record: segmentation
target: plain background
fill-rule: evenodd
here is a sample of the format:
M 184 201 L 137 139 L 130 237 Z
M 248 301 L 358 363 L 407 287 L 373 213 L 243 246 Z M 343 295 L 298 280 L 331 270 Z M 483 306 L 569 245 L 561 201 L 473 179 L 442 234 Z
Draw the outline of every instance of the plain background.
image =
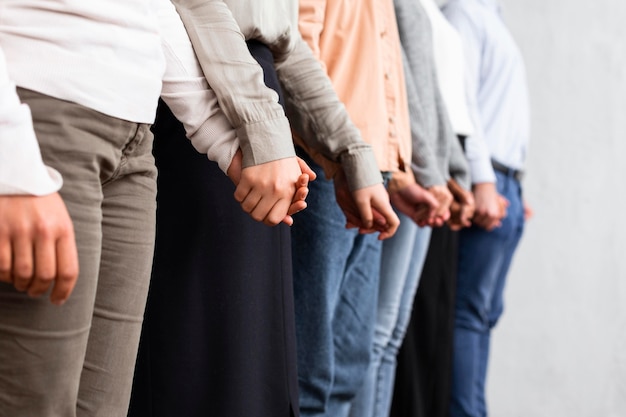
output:
M 524 185 L 526 199 L 535 209 L 535 217 L 529 222 L 510 274 L 506 293 L 505 314 L 494 332 L 488 386 L 489 417 L 626 417 L 626 198 L 626 2 L 622 0 L 502 0 L 504 17 L 519 44 L 526 61 L 532 105 L 532 133 L 527 175 Z

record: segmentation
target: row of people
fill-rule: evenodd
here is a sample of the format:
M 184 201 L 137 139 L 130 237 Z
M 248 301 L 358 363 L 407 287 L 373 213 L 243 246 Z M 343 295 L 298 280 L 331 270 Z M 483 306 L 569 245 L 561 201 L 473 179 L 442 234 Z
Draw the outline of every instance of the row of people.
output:
M 314 0 L 158 0 L 71 5 L 55 0 L 25 6 L 16 0 L 3 4 L 0 45 L 8 59 L 0 67 L 0 276 L 0 399 L 0 415 L 184 416 L 387 416 L 390 409 L 396 354 L 404 334 L 432 232 L 444 226 L 486 234 L 506 218 L 505 188 L 496 192 L 494 171 L 506 171 L 496 184 L 518 183 L 527 133 L 518 129 L 519 143 L 499 148 L 488 140 L 492 126 L 484 121 L 483 87 L 474 84 L 477 101 L 465 101 L 462 73 L 444 75 L 430 31 L 440 13 L 433 0 L 397 0 L 350 2 Z M 467 297 L 484 304 L 492 327 L 501 311 L 501 291 L 516 240 L 512 241 L 497 284 L 479 282 L 484 271 L 469 272 Z M 449 7 L 463 7 L 493 6 L 491 0 L 453 0 Z M 497 68 L 509 78 L 495 82 L 519 83 L 524 74 L 513 68 Z M 526 105 L 517 97 L 499 96 L 503 108 Z M 469 414 L 464 386 L 452 400 Z M 496 289 L 481 300 L 468 293 L 487 291 L 481 285 Z M 518 126 L 498 115 L 500 130 Z M 468 136 L 467 161 L 457 136 Z M 505 153 L 515 146 L 522 158 L 510 160 Z M 148 127 L 155 115 L 154 148 Z M 471 366 L 472 357 L 459 365 L 462 374 Z M 453 254 L 448 250 L 435 257 L 445 261 Z M 489 174 L 478 176 L 473 161 Z M 456 314 L 473 314 L 474 304 Z M 469 70 L 466 79 L 483 79 Z M 48 292 L 55 307 L 40 296 Z M 471 382 L 463 375 L 457 385 Z

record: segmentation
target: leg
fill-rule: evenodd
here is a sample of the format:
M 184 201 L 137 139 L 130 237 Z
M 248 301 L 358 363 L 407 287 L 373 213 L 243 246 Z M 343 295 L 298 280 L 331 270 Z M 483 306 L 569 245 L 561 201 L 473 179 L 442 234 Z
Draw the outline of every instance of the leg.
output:
M 86 126 L 70 116 L 71 112 L 80 117 L 88 117 L 80 107 L 26 90 L 19 90 L 21 100 L 30 106 L 44 162 L 60 171 L 64 178 L 64 185 L 61 194 L 73 220 L 79 254 L 80 275 L 73 293 L 62 307 L 52 306 L 45 295 L 35 300 L 15 291 L 11 285 L 0 284 L 0 392 L 0 415 L 15 416 L 75 416 L 79 382 L 88 336 L 95 294 L 100 254 L 100 203 L 102 199 L 100 191 L 100 180 L 93 164 L 95 156 L 89 148 L 91 136 L 84 131 Z
M 257 417 L 298 415 L 290 233 L 288 226 L 268 227 L 251 219 L 233 198 L 234 186 L 218 167 L 196 151 L 185 137 L 184 129 L 162 102 L 155 126 L 155 154 L 159 171 L 156 249 L 151 288 L 142 336 L 129 416 L 140 416 L 242 416 Z M 278 88 L 277 82 L 272 82 L 271 71 L 273 64 L 271 53 L 258 57 L 262 44 L 255 43 L 251 51 L 264 67 L 267 85 Z
M 327 410 L 326 415 L 334 417 L 348 417 L 351 403 L 361 388 L 371 361 L 378 294 L 382 245 L 375 233 L 366 235 L 358 235 L 354 241 L 353 249 L 348 258 L 339 297 L 332 324 L 335 354 L 335 367 L 334 380 Z
M 153 254 L 156 204 L 156 170 L 151 152 L 152 148 L 152 135 L 147 126 L 142 126 L 125 146 L 120 156 L 119 168 L 103 185 L 102 257 L 94 312 L 80 388 L 78 404 L 79 416 L 120 416 L 127 414 L 137 350 L 148 289 Z
M 391 415 L 395 417 L 447 417 L 449 399 L 444 392 L 447 373 L 451 372 L 446 364 L 446 358 L 451 355 L 452 328 L 446 331 L 454 316 L 454 300 L 452 296 L 456 273 L 456 234 L 451 232 L 447 227 L 432 229 L 428 250 L 415 297 L 412 315 L 403 344 L 398 355 L 397 373 Z M 441 397 L 446 398 L 444 412 L 437 405 Z
M 413 298 L 417 285 L 421 268 L 424 260 L 431 228 L 419 228 L 407 217 L 399 213 L 401 224 L 395 235 L 383 243 L 378 304 L 372 358 L 364 385 L 352 403 L 351 416 L 357 417 L 380 416 L 387 416 L 391 405 L 397 353 L 403 339 L 411 310 Z
M 420 228 L 417 233 L 413 247 L 410 266 L 400 302 L 400 308 L 396 325 L 392 333 L 392 337 L 383 353 L 379 382 L 382 386 L 383 394 L 378 395 L 379 399 L 376 411 L 375 416 L 385 417 L 389 415 L 393 393 L 393 388 L 397 363 L 397 355 L 404 339 L 411 315 L 416 290 L 418 286 L 427 251 L 432 229 L 428 228 Z
M 502 293 L 504 288 L 506 275 L 515 249 L 520 239 L 523 227 L 523 211 L 521 204 L 519 184 L 514 180 L 498 174 L 498 191 L 511 202 L 507 215 L 501 227 L 491 232 L 475 227 L 462 231 L 460 235 L 454 350 L 453 377 L 451 411 L 453 417 L 461 416 L 482 417 L 486 415 L 484 392 L 490 332 L 502 313 Z
M 345 218 L 334 200 L 334 188 L 332 182 L 325 179 L 321 168 L 304 155 L 302 155 L 318 175 L 318 179 L 310 184 L 310 193 L 307 199 L 308 206 L 306 210 L 298 214 L 292 227 L 292 247 L 294 271 L 294 288 L 296 315 L 296 333 L 298 344 L 298 374 L 300 394 L 300 409 L 303 416 L 323 415 L 326 411 L 332 387 L 334 383 L 335 361 L 335 346 L 333 340 L 333 319 L 345 270 L 357 233 L 353 230 L 345 229 Z
M 102 183 L 112 177 L 118 168 L 122 150 L 137 129 L 136 124 L 114 119 L 72 103 L 56 100 L 28 90 L 20 90 L 21 99 L 30 106 L 44 161 L 61 172 L 64 178 L 64 185 L 61 193 L 74 222 L 80 263 L 80 276 L 73 294 L 63 307 L 54 307 L 43 297 L 34 301 L 3 286 L 0 291 L 0 308 L 11 308 L 10 314 L 3 312 L 0 331 L 9 335 L 0 337 L 0 357 L 9 354 L 10 360 L 0 359 L 0 414 L 15 416 L 76 416 L 81 372 L 87 372 L 83 367 L 91 325 L 99 273 L 102 242 L 102 206 L 103 198 Z M 115 380 L 114 385 L 126 384 L 131 381 Z M 12 375 L 15 366 L 19 367 L 19 376 Z M 102 388 L 107 393 L 114 389 L 107 385 Z M 10 395 L 7 403 L 3 397 L 3 392 Z M 114 343 L 114 339 L 106 337 L 106 343 Z M 114 363 L 118 357 L 106 358 Z M 11 379 L 7 384 L 5 375 Z

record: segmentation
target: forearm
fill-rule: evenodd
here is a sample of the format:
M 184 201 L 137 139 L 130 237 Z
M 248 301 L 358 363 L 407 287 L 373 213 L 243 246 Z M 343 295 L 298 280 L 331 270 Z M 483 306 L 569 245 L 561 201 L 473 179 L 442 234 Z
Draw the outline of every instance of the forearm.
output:
M 283 86 L 288 116 L 294 130 L 302 140 L 305 147 L 324 156 L 328 160 L 341 165 L 345 173 L 351 190 L 357 189 L 383 182 L 371 146 L 362 140 L 360 133 L 351 121 L 345 108 L 337 96 L 329 79 L 305 42 L 299 39 L 294 50 L 285 61 L 277 66 L 279 78 Z
M 426 130 L 423 124 L 424 118 L 424 109 L 420 107 L 418 90 L 405 54 L 403 54 L 403 63 L 410 119 L 410 123 L 412 146 L 412 170 L 418 183 L 424 187 L 445 184 L 446 180 L 440 167 L 436 151 L 438 137 L 433 134 L 429 135 L 425 134 Z
M 233 128 L 220 107 L 214 91 L 210 88 L 202 72 L 189 39 L 180 18 L 169 0 L 157 0 L 159 21 L 161 30 L 163 51 L 166 59 L 166 70 L 164 75 L 161 96 L 172 112 L 183 125 L 187 135 L 198 152 L 205 154 L 212 160 L 216 161 L 222 170 L 226 172 L 231 162 L 233 156 L 239 147 L 239 143 Z
M 275 92 L 266 86 L 263 79 L 263 71 L 248 51 L 244 37 L 227 6 L 220 0 L 172 0 L 184 24 L 206 78 L 213 89 L 224 114 L 234 128 L 243 153 L 243 167 L 260 164 L 295 155 L 289 124 Z

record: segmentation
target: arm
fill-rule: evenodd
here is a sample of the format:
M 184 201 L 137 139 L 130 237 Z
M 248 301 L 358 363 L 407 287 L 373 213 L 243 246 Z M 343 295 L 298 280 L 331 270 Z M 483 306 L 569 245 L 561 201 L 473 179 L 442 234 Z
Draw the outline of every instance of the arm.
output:
M 437 107 L 436 96 L 437 89 L 432 47 L 430 28 L 422 23 L 427 19 L 423 9 L 419 2 L 405 3 L 396 3 L 396 13 L 402 44 L 403 62 L 409 107 L 412 139 L 412 167 L 418 182 L 428 190 L 428 195 L 434 198 L 438 204 L 429 210 L 419 210 L 423 215 L 428 214 L 427 219 L 417 218 L 418 225 L 423 225 L 424 221 L 430 226 L 440 226 L 450 217 L 449 208 L 453 198 L 446 185 L 448 177 L 448 155 L 447 136 L 451 131 L 446 123 L 448 116 Z M 412 194 L 419 195 L 418 191 L 423 194 L 425 190 L 417 190 Z M 394 201 L 397 208 L 399 202 Z
M 436 155 L 436 147 L 437 135 L 424 135 L 426 130 L 423 125 L 423 113 L 419 103 L 419 93 L 416 85 L 406 56 L 403 48 L 403 60 L 407 90 L 407 94 L 410 117 L 410 122 L 412 145 L 412 169 L 418 183 L 424 187 L 428 187 L 445 184 L 446 179 L 443 174 L 444 170 Z
M 405 74 L 411 119 L 412 153 L 412 169 L 419 184 L 427 189 L 429 193 L 438 203 L 434 206 L 430 205 L 428 210 L 420 209 L 418 213 L 410 216 L 419 225 L 441 226 L 450 216 L 450 205 L 454 199 L 446 185 L 448 176 L 445 164 L 448 154 L 446 150 L 447 141 L 451 131 L 444 122 L 447 122 L 447 115 L 442 107 L 435 108 L 439 124 L 436 134 L 425 135 L 426 130 L 422 124 L 423 110 L 419 104 L 419 92 L 410 73 L 411 69 L 407 64 L 407 60 L 404 60 L 405 66 Z M 394 203 L 398 208 L 397 197 Z M 410 194 L 411 195 L 417 194 L 417 190 Z M 405 210 L 405 214 L 410 215 Z
M 382 183 L 382 179 L 371 146 L 362 140 L 360 133 L 351 121 L 347 111 L 337 96 L 329 79 L 305 42 L 298 36 L 294 49 L 284 61 L 277 65 L 278 74 L 283 87 L 288 117 L 294 130 L 303 141 L 308 152 L 320 154 L 329 161 L 335 164 L 331 178 L 340 165 L 345 174 L 350 191 Z
M 351 121 L 345 108 L 338 98 L 329 79 L 305 42 L 299 36 L 294 51 L 278 67 L 279 77 L 282 83 L 289 117 L 294 129 L 304 142 L 305 148 L 312 156 L 323 156 L 325 161 L 331 161 L 324 165 L 327 176 L 335 179 L 335 187 L 338 187 L 337 175 L 345 175 L 345 188 L 351 195 L 352 203 L 356 205 L 360 218 L 358 222 L 354 218 L 348 222 L 360 227 L 362 232 L 366 230 L 380 230 L 382 239 L 392 236 L 400 222 L 391 207 L 388 196 L 382 185 L 382 178 L 371 146 L 363 141 L 358 130 Z M 351 218 L 347 204 L 343 204 L 338 195 L 337 200 L 347 218 Z M 385 225 L 382 231 L 373 224 Z
M 477 101 L 481 76 L 482 42 L 483 35 L 481 29 L 461 11 L 451 8 L 445 8 L 444 13 L 447 19 L 458 32 L 462 40 L 464 59 L 464 81 L 467 106 L 474 128 L 474 134 L 468 137 L 466 141 L 466 155 L 470 168 L 472 183 L 494 183 L 496 179 L 491 164 L 490 152 L 485 141 Z
M 50 298 L 53 303 L 62 304 L 70 295 L 78 276 L 78 261 L 72 223 L 65 206 L 58 193 L 62 181 L 59 173 L 43 165 L 28 106 L 20 103 L 14 84 L 10 82 L 4 56 L 0 48 L 0 282 L 12 283 L 18 291 L 26 291 L 31 296 L 39 296 L 52 287 Z
M 483 35 L 481 29 L 462 11 L 451 8 L 445 8 L 444 13 L 450 22 L 458 31 L 463 41 L 465 68 L 465 86 L 469 113 L 475 128 L 474 134 L 466 139 L 466 153 L 472 178 L 475 207 L 473 222 L 489 231 L 500 225 L 500 221 L 506 214 L 507 203 L 497 192 L 495 184 L 496 179 L 491 164 L 490 153 L 484 138 L 484 133 L 478 109 L 477 99 L 479 90 L 481 76 L 482 42 Z
M 213 87 L 218 101 L 226 117 L 234 128 L 242 149 L 244 168 L 250 166 L 295 156 L 289 124 L 275 92 L 266 86 L 263 79 L 263 71 L 248 51 L 244 37 L 226 4 L 220 0 L 172 0 L 183 22 L 208 83 Z
M 334 178 L 334 185 L 336 201 L 346 217 L 346 228 L 358 227 L 360 233 L 367 233 L 380 232 L 379 236 L 379 240 L 384 240 L 394 235 L 399 225 L 399 219 L 389 204 L 389 196 L 382 183 L 369 186 L 350 192 L 344 172 L 340 168 L 337 172 Z
M 222 108 L 214 91 L 209 85 L 200 67 L 183 25 L 172 4 L 167 0 L 158 0 L 158 12 L 162 33 L 162 42 L 167 64 L 163 82 L 162 97 L 176 116 L 184 125 L 187 135 L 197 150 L 208 155 L 209 159 L 217 161 L 222 170 L 229 173 L 237 186 L 235 197 L 245 211 L 258 221 L 262 221 L 269 225 L 274 225 L 282 220 L 291 225 L 293 221 L 289 215 L 301 210 L 305 205 L 303 201 L 295 197 L 296 189 L 303 184 L 306 190 L 309 178 L 314 179 L 314 174 L 308 169 L 304 175 L 301 171 L 302 167 L 295 156 L 279 159 L 248 167 L 243 167 L 243 158 L 237 152 L 242 144 Z M 233 168 L 233 159 L 236 154 L 238 159 Z M 299 196 L 305 191 L 301 190 Z

